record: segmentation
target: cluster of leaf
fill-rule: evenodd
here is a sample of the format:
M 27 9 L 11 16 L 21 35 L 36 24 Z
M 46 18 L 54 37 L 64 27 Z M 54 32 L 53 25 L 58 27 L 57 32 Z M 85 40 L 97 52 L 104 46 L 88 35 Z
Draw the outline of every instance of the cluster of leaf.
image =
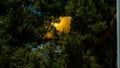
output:
M 0 7 L 0 58 L 0 68 L 60 68 L 64 67 L 69 68 L 116 68 L 116 36 L 115 29 L 112 29 L 115 31 L 109 31 L 106 35 L 106 32 L 109 28 L 111 25 L 111 20 L 115 14 L 116 13 L 115 8 L 115 2 L 112 0 L 102 0 L 98 1 L 94 0 L 46 0 L 37 0 L 39 1 L 31 0 L 27 0 L 29 1 L 23 0 L 3 0 L 5 1 L 0 1 L 0 6 L 2 5 L 4 7 Z M 65 35 L 66 34 L 57 35 L 57 34 L 56 30 L 52 30 L 54 33 L 55 38 L 51 39 L 43 39 L 44 34 L 47 32 L 51 31 L 52 27 L 53 26 L 48 26 L 52 21 L 52 17 L 59 18 L 57 17 L 63 16 L 67 16 L 65 15 L 73 17 L 72 18 L 71 26 L 71 30 L 69 34 Z M 27 5 L 33 4 L 34 9 L 38 10 L 42 13 L 41 14 L 40 16 L 33 14 L 28 13 L 31 10 L 27 8 L 22 5 Z M 22 45 L 26 43 L 31 43 L 32 47 L 36 47 L 42 43 L 45 43 L 46 48 L 33 50 L 32 51 L 31 47 L 24 46 Z M 54 50 L 55 50 L 57 45 L 61 45 L 61 51 L 63 51 L 59 53 L 55 53 Z M 45 26 L 49 27 L 47 30 Z M 44 51 L 46 53 L 43 55 Z M 49 42 L 49 44 L 46 43 Z
M 11 47 L 7 45 L 3 45 L 1 46 L 0 59 L 0 67 L 3 68 L 7 67 L 10 68 L 62 68 L 64 63 L 65 63 L 64 58 L 64 56 L 60 56 L 63 54 L 59 53 L 55 53 L 53 52 L 53 48 L 52 48 L 49 46 L 48 46 L 48 44 L 44 44 L 47 46 L 42 49 L 37 48 L 36 50 L 31 50 L 31 48 L 27 47 L 16 47 L 18 46 L 14 47 Z M 52 44 L 49 44 L 50 45 Z

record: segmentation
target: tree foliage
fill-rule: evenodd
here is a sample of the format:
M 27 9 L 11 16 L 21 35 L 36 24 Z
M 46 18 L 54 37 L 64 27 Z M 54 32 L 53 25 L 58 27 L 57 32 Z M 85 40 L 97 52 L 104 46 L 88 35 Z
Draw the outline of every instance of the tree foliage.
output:
M 116 68 L 116 33 L 115 24 L 116 4 L 114 0 L 101 0 L 99 1 L 93 0 L 42 0 L 34 1 L 36 0 L 3 0 L 5 1 L 0 1 L 0 6 L 2 5 L 4 7 L 0 7 L 0 60 L 0 68 L 54 68 L 106 68 Z

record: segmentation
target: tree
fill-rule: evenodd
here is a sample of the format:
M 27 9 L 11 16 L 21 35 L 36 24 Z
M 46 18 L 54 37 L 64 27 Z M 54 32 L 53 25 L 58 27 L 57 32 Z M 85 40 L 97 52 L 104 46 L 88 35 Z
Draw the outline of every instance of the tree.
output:
M 116 59 L 116 36 L 114 22 L 115 24 L 115 19 L 114 17 L 116 13 L 115 8 L 116 3 L 112 0 L 107 1 L 105 0 L 96 1 L 94 0 L 66 0 L 68 1 L 63 0 L 57 1 L 59 0 L 42 0 L 38 1 L 30 0 L 29 1 L 23 0 L 15 0 L 17 1 L 11 0 L 6 0 L 4 1 L 0 1 L 0 5 L 3 5 L 0 12 L 0 51 L 0 63 L 1 68 L 8 67 L 13 68 L 13 67 L 17 68 L 21 67 L 26 68 L 60 68 L 64 67 L 69 68 L 116 68 L 116 63 L 115 65 Z M 55 52 L 57 46 L 61 46 L 61 52 Z M 39 49 L 40 45 L 44 45 L 43 49 Z M 64 26 L 62 25 L 66 26 L 63 28 L 57 26 Z M 69 24 L 67 27 L 65 23 Z M 69 20 L 67 19 L 70 19 L 70 23 L 68 22 Z

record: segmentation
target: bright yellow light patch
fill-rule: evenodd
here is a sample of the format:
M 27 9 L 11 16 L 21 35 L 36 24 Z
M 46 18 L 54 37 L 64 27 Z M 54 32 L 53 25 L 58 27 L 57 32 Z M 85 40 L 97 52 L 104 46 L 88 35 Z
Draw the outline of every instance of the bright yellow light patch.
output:
M 61 33 L 65 33 L 66 34 L 70 32 L 70 30 L 71 26 L 70 28 L 71 21 L 71 17 L 69 16 L 66 16 L 58 18 L 60 19 L 60 22 L 58 23 L 54 23 L 53 25 L 56 29 L 58 31 Z
M 63 34 L 68 34 L 70 31 L 71 25 L 70 27 L 71 21 L 71 17 L 69 16 L 62 16 L 60 17 L 59 18 L 60 22 L 57 23 L 53 22 L 52 21 L 51 25 L 54 26 L 59 33 L 57 34 L 65 33 Z M 48 32 L 44 35 L 43 39 L 48 39 L 53 38 L 53 33 L 49 32 Z M 52 31 L 52 30 L 51 29 L 51 31 Z

